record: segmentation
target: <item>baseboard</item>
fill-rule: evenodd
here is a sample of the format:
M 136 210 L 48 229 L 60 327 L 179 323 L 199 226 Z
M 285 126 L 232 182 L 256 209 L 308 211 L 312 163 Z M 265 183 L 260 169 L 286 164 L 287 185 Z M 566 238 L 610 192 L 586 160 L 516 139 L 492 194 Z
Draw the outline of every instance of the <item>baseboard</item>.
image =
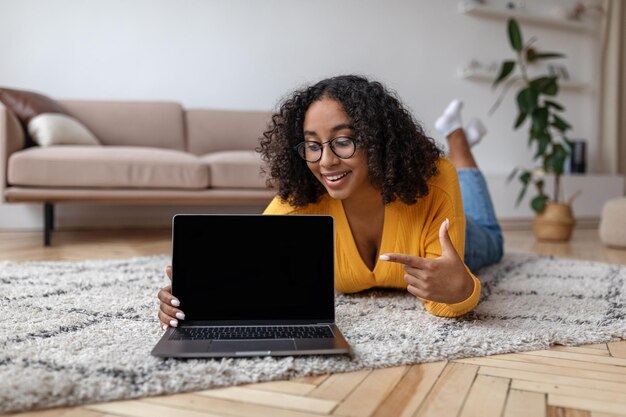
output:
M 516 219 L 501 219 L 499 220 L 502 230 L 508 231 L 523 230 L 532 230 L 532 218 L 518 218 Z M 596 229 L 599 227 L 600 219 L 597 217 L 584 217 L 580 218 L 577 218 L 575 228 L 578 229 Z

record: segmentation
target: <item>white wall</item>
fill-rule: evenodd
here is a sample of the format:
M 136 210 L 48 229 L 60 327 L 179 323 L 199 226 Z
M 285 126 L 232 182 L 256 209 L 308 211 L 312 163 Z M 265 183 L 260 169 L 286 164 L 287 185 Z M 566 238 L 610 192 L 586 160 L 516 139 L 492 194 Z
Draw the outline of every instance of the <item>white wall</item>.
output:
M 456 68 L 473 58 L 487 63 L 513 57 L 506 35 L 505 21 L 458 14 L 456 0 L 315 0 L 184 0 L 0 0 L 0 86 L 37 90 L 56 98 L 97 99 L 143 99 L 176 100 L 188 107 L 271 110 L 285 94 L 304 83 L 340 73 L 360 73 L 377 79 L 396 90 L 434 138 L 445 141 L 433 128 L 434 119 L 454 96 L 465 99 L 464 118 L 482 117 L 490 132 L 474 153 L 486 174 L 505 175 L 516 165 L 529 165 L 531 154 L 527 148 L 525 130 L 511 131 L 516 112 L 511 92 L 493 116 L 486 115 L 497 96 L 488 83 L 459 79 Z M 524 37 L 537 36 L 537 47 L 566 53 L 564 62 L 574 80 L 589 83 L 590 88 L 582 92 L 565 91 L 559 99 L 568 107 L 565 116 L 574 126 L 571 137 L 589 140 L 589 171 L 602 171 L 595 163 L 597 151 L 595 77 L 598 72 L 599 37 L 594 33 L 558 30 L 522 24 Z M 0 227 L 39 227 L 39 207 L 0 205 Z M 528 12 L 545 11 L 574 1 L 524 1 Z M 107 214 L 91 207 L 87 210 L 73 209 L 72 218 Z M 503 5 L 506 0 L 491 0 L 490 4 Z

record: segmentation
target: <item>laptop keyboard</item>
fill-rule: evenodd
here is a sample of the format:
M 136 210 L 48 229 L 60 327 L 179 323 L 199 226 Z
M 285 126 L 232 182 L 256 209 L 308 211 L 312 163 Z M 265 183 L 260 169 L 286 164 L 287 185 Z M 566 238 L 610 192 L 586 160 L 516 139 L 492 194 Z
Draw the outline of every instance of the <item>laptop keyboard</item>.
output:
M 217 339 L 226 340 L 249 339 L 291 339 L 314 338 L 333 338 L 334 336 L 329 326 L 261 326 L 257 327 L 247 326 L 242 327 L 188 327 L 178 328 L 171 336 L 169 340 L 198 340 Z

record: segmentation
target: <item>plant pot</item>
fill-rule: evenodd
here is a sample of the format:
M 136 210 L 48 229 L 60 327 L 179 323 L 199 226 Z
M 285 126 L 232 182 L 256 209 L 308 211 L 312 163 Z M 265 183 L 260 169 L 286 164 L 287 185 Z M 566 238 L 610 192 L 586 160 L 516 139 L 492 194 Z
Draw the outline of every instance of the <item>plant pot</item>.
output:
M 533 231 L 537 240 L 558 242 L 569 241 L 576 222 L 570 204 L 560 203 L 547 203 L 544 209 L 541 213 L 537 214 L 533 221 Z

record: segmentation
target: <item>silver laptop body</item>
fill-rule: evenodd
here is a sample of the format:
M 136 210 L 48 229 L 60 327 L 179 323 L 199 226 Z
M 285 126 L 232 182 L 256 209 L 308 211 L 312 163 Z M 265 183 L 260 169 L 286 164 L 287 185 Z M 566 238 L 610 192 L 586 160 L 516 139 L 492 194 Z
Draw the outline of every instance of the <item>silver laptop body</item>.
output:
M 333 217 L 324 215 L 309 215 L 205 214 L 176 214 L 172 221 L 172 292 L 179 300 L 187 319 L 180 320 L 177 328 L 169 327 L 152 351 L 152 355 L 160 357 L 229 357 L 328 354 L 347 354 L 351 349 L 335 323 L 334 282 L 334 232 Z

